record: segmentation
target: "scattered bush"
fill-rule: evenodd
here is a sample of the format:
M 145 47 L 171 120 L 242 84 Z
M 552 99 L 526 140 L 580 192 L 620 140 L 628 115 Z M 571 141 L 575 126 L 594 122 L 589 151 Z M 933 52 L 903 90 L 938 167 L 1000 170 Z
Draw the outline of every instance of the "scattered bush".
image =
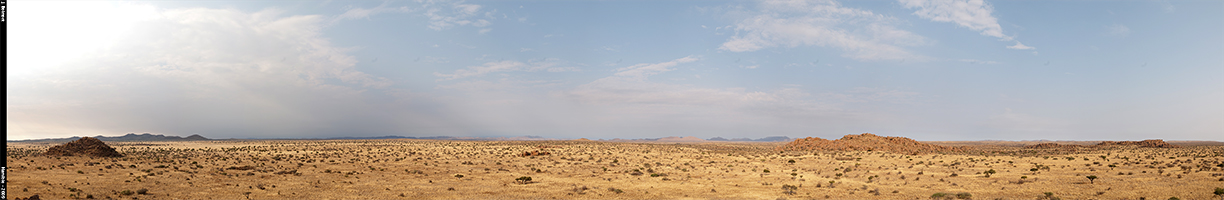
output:
M 784 194 L 793 195 L 797 192 L 794 192 L 798 189 L 797 186 L 791 185 L 785 185 L 785 183 L 782 187 L 783 191 L 784 189 Z
M 973 196 L 969 193 L 963 192 L 959 193 L 958 193 L 955 195 L 957 199 L 971 199 L 972 197 Z
M 515 179 L 516 181 L 522 184 L 527 184 L 532 182 L 532 177 L 524 176 L 522 177 L 518 177 L 520 178 Z

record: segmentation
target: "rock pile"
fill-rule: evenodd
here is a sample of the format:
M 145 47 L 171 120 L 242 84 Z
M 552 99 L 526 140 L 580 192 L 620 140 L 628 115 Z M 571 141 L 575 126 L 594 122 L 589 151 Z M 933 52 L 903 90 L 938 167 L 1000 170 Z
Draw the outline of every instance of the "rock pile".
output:
M 950 147 L 921 143 L 909 138 L 901 137 L 883 137 L 868 133 L 864 133 L 859 135 L 847 135 L 840 139 L 834 140 L 828 140 L 812 137 L 797 139 L 787 144 L 777 148 L 778 150 L 791 151 L 827 150 L 838 151 L 883 151 L 895 153 L 913 154 L 936 153 L 954 153 L 967 151 L 965 147 Z
M 1034 149 L 1064 149 L 1087 148 L 1102 148 L 1112 146 L 1133 146 L 1153 148 L 1180 148 L 1180 146 L 1174 145 L 1167 143 L 1162 140 L 1145 140 L 1141 141 L 1104 141 L 1094 145 L 1078 145 L 1068 144 L 1046 143 L 1026 146 L 1023 148 Z
M 49 148 L 43 155 L 54 156 L 81 156 L 104 157 L 123 157 L 123 155 L 118 152 L 113 148 L 107 145 L 100 140 L 90 137 L 83 137 L 75 141 Z

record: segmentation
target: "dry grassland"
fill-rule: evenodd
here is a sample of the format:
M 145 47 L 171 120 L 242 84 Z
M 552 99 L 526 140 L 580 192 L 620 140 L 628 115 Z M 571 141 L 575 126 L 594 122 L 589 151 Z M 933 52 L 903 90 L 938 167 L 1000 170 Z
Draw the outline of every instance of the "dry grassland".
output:
M 126 157 L 117 158 L 63 157 L 36 156 L 52 144 L 9 143 L 8 198 L 25 197 L 37 194 L 44 199 L 98 198 L 103 199 L 780 199 L 929 199 L 937 193 L 946 193 L 945 199 L 970 194 L 972 199 L 1170 199 L 1216 199 L 1212 189 L 1224 186 L 1224 173 L 1220 165 L 1224 156 L 1224 146 L 1199 146 L 1173 149 L 1129 148 L 1061 153 L 1056 152 L 1013 154 L 1006 151 L 1021 151 L 1015 147 L 997 147 L 994 154 L 914 155 L 867 151 L 829 152 L 775 151 L 781 143 L 621 143 L 586 141 L 455 141 L 413 140 L 293 140 L 215 141 L 189 142 L 108 142 Z M 546 152 L 550 155 L 520 156 L 531 151 Z M 531 182 L 515 180 L 530 176 Z

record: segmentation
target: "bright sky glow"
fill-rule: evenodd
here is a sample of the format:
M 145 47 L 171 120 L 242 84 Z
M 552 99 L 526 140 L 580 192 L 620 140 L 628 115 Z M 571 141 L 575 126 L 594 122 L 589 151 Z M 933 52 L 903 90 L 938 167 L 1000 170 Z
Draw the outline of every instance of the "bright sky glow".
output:
M 8 140 L 147 132 L 175 135 L 199 134 L 214 138 L 270 138 L 368 136 L 539 136 L 555 138 L 649 138 L 683 136 L 738 138 L 776 136 L 828 138 L 867 132 L 926 140 L 1224 140 L 1224 1 L 1044 1 L 902 0 L 894 1 L 150 1 L 122 2 L 10 1 L 6 112 Z

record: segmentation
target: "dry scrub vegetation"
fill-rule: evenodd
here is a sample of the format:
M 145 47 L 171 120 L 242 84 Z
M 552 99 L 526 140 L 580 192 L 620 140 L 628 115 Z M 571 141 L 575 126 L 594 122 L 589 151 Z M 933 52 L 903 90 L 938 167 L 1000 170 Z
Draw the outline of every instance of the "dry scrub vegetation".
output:
M 8 150 L 8 196 L 17 198 L 38 195 L 44 199 L 96 198 L 103 199 L 673 199 L 691 198 L 768 199 L 1037 199 L 1215 199 L 1214 189 L 1224 186 L 1224 146 L 1201 146 L 1178 148 L 1148 148 L 1129 146 L 1071 151 L 1040 151 L 1015 147 L 999 147 L 986 151 L 970 151 L 950 153 L 888 152 L 877 150 L 778 150 L 785 143 L 622 143 L 587 141 L 451 141 L 394 139 L 386 140 L 284 140 L 160 142 L 107 142 L 125 157 L 40 156 L 54 144 L 10 143 Z

